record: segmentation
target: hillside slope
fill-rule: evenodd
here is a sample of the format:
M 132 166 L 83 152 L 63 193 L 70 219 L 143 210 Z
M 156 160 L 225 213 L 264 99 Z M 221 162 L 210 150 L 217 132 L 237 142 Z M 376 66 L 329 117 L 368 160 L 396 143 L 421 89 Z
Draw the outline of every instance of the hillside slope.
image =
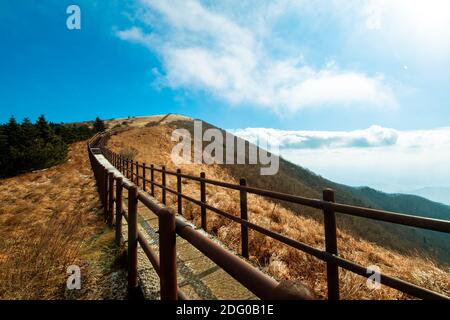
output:
M 355 188 L 332 182 L 284 159 L 280 158 L 279 172 L 272 176 L 260 176 L 260 165 L 225 165 L 221 168 L 238 179 L 242 177 L 246 178 L 249 184 L 256 187 L 292 194 L 315 198 L 321 198 L 323 189 L 332 187 L 336 193 L 336 201 L 347 204 L 379 209 L 387 210 L 439 219 L 450 219 L 450 207 L 415 196 L 397 194 L 391 195 L 368 188 Z M 346 230 L 355 235 L 405 254 L 409 253 L 413 248 L 418 254 L 432 258 L 450 267 L 450 235 L 442 233 L 424 230 L 366 219 L 338 214 L 338 225 L 341 229 Z M 296 211 L 301 211 L 303 215 L 308 215 L 320 221 L 322 220 L 322 213 L 312 208 L 307 208 L 292 204 L 279 202 L 281 205 Z M 185 128 L 193 134 L 193 121 L 176 120 L 171 123 L 178 128 Z M 215 127 L 204 122 L 202 126 L 204 130 Z
M 381 207 L 385 210 L 407 213 L 413 215 L 422 216 L 437 219 L 450 220 L 450 206 L 444 204 L 429 200 L 423 197 L 409 194 L 391 193 L 393 194 L 386 193 L 367 187 L 360 187 L 356 188 L 346 187 L 347 188 L 351 188 L 351 192 L 355 195 L 376 207 Z
M 423 197 L 433 201 L 445 204 L 450 206 L 450 188 L 448 187 L 425 187 L 417 190 L 413 190 L 406 192 L 406 193 L 415 195 Z
M 116 263 L 114 259 L 120 253 L 114 244 L 114 231 L 105 225 L 94 180 L 89 163 L 85 142 L 79 142 L 71 145 L 68 158 L 64 163 L 44 170 L 23 174 L 12 178 L 0 179 L 0 299 L 122 299 L 126 297 L 126 275 L 121 265 Z M 78 265 L 81 270 L 81 290 L 66 290 L 66 282 L 68 275 L 66 270 L 69 265 Z
M 357 217 L 341 216 L 341 226 L 364 238 L 403 253 L 408 254 L 412 247 L 419 254 L 435 260 L 450 267 L 450 234 L 443 233 L 387 223 Z M 336 200 L 342 203 L 420 216 L 437 219 L 450 220 L 450 206 L 439 203 L 417 196 L 405 194 L 389 194 L 366 187 L 351 187 L 332 182 L 293 164 L 295 171 L 301 172 L 299 179 L 306 182 L 319 192 L 325 188 L 333 188 L 336 193 Z
M 450 294 L 450 270 L 446 267 L 439 267 L 429 259 L 419 255 L 408 248 L 408 254 L 403 254 L 367 240 L 366 234 L 376 235 L 384 241 L 391 241 L 392 234 L 386 235 L 384 225 L 357 222 L 339 217 L 338 245 L 340 255 L 366 266 L 374 264 L 378 265 L 384 273 L 398 277 L 437 291 Z M 178 166 L 184 173 L 198 176 L 202 170 L 208 178 L 229 182 L 238 183 L 240 177 L 246 177 L 250 185 L 312 197 L 319 198 L 322 186 L 328 184 L 326 180 L 283 160 L 280 172 L 275 176 L 260 176 L 258 166 L 242 165 L 184 165 Z M 254 232 L 250 232 L 250 252 L 252 261 L 279 279 L 297 279 L 311 286 L 319 296 L 326 297 L 325 264 L 297 250 L 292 249 L 273 240 Z M 319 248 L 324 248 L 323 227 L 320 214 L 313 209 L 276 202 L 254 195 L 249 195 L 249 219 L 253 222 Z M 171 141 L 172 131 L 177 128 L 193 128 L 191 119 L 179 117 L 173 121 L 167 120 L 161 125 L 155 125 L 158 117 L 149 118 L 147 124 L 139 126 L 132 126 L 127 130 L 111 137 L 107 146 L 116 152 L 130 153 L 130 148 L 138 161 L 160 166 L 164 165 L 170 170 L 177 168 L 171 161 L 171 151 L 175 143 Z M 365 279 L 346 271 L 340 272 L 342 298 L 399 299 L 409 298 L 403 294 L 383 286 L 382 289 L 372 291 L 365 286 Z M 240 241 L 238 225 L 212 213 L 208 213 L 208 231 L 232 248 L 238 250 Z M 239 197 L 238 192 L 208 185 L 207 192 L 207 203 L 235 215 L 239 215 Z M 183 215 L 198 225 L 200 224 L 200 209 L 196 206 L 183 200 Z M 365 205 L 364 201 L 345 188 L 339 188 L 337 195 L 338 200 L 354 204 Z M 183 192 L 192 197 L 199 197 L 199 184 L 183 180 Z M 176 209 L 176 198 L 168 194 L 167 204 Z M 176 182 L 172 176 L 167 182 L 170 188 L 175 188 Z M 160 198 L 161 194 L 157 188 L 156 197 Z M 156 175 L 156 181 L 160 181 L 160 176 Z

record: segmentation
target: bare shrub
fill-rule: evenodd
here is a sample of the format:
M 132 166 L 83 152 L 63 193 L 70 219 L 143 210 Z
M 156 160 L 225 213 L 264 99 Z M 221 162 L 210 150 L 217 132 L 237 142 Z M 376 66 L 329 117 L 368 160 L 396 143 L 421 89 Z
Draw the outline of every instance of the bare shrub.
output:
M 132 147 L 125 147 L 121 149 L 119 153 L 121 156 L 127 159 L 134 160 L 138 154 L 139 153 L 137 149 Z

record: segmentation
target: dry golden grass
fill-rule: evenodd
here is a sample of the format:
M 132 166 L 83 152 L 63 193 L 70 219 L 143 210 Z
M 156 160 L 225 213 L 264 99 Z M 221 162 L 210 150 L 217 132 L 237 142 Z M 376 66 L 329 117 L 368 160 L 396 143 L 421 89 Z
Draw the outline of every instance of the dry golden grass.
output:
M 117 249 L 113 244 L 114 232 L 105 226 L 99 206 L 98 196 L 88 160 L 85 142 L 72 144 L 68 160 L 62 164 L 42 171 L 24 174 L 16 177 L 0 180 L 0 299 L 94 299 L 123 296 L 124 288 L 120 289 L 120 282 L 125 283 L 123 274 L 113 263 Z M 67 277 L 66 268 L 73 264 L 79 265 L 81 269 L 82 290 L 66 290 Z M 111 292 L 111 281 L 117 281 L 118 289 L 116 293 Z
M 338 230 L 338 243 L 340 255 L 364 266 L 378 265 L 383 273 L 397 277 L 436 291 L 450 295 L 450 270 L 439 267 L 427 258 L 422 258 L 412 251 L 410 255 L 403 255 L 367 241 L 342 230 Z M 251 260 L 277 278 L 299 280 L 311 287 L 321 297 L 326 297 L 326 283 L 325 264 L 319 260 L 250 230 L 250 248 Z M 248 195 L 248 208 L 250 221 L 319 248 L 324 248 L 324 234 L 321 222 L 310 217 L 299 214 L 256 195 Z M 108 147 L 117 153 L 126 147 L 134 147 L 138 152 L 136 158 L 139 162 L 158 166 L 165 165 L 169 171 L 177 168 L 171 161 L 170 154 L 174 143 L 170 139 L 174 125 L 167 124 L 163 126 L 134 128 L 112 137 L 108 143 Z M 408 299 L 409 297 L 397 291 L 384 286 L 378 290 L 369 290 L 365 284 L 366 279 L 344 270 L 340 269 L 341 297 L 345 299 Z M 240 238 L 240 229 L 238 225 L 208 211 L 208 229 L 222 241 L 235 250 L 239 250 Z M 207 185 L 207 200 L 209 204 L 235 215 L 239 215 L 239 194 L 235 191 L 209 185 Z M 203 170 L 207 178 L 236 183 L 239 177 L 231 175 L 229 170 L 219 165 L 180 165 L 179 168 L 185 173 L 198 176 Z M 193 221 L 196 225 L 200 225 L 200 211 L 197 205 L 183 201 L 183 215 Z M 199 183 L 188 182 L 183 179 L 183 193 L 199 199 Z M 176 210 L 176 198 L 168 193 L 167 204 Z M 175 189 L 176 185 L 175 177 L 168 176 L 168 186 Z M 155 197 L 160 199 L 161 195 L 157 187 Z M 160 182 L 160 175 L 156 173 L 156 180 Z
M 191 118 L 179 115 L 174 114 L 168 115 L 170 116 L 163 120 L 166 114 L 161 114 L 163 115 L 144 116 L 124 118 L 117 118 L 106 121 L 109 129 L 114 128 L 123 127 L 121 128 L 130 127 L 142 127 L 150 123 L 154 123 L 158 122 L 162 120 L 161 124 L 169 123 L 169 122 L 177 120 L 190 120 Z

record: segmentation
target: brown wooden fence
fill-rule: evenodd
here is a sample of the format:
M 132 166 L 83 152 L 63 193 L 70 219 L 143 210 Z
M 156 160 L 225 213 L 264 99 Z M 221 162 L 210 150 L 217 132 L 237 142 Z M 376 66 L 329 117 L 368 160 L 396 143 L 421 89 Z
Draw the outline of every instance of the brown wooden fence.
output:
M 333 189 L 323 190 L 323 199 L 314 199 L 246 186 L 246 179 L 241 179 L 239 185 L 208 179 L 202 173 L 199 177 L 185 174 L 179 170 L 172 171 L 128 159 L 106 148 L 105 144 L 111 133 L 93 137 L 88 145 L 92 166 L 98 183 L 101 200 L 107 210 L 108 221 L 111 225 L 114 219 L 113 213 L 115 201 L 116 238 L 120 240 L 122 215 L 128 220 L 129 284 L 130 289 L 137 287 L 136 272 L 136 248 L 139 243 L 160 276 L 162 299 L 174 299 L 183 297 L 176 284 L 175 233 L 184 238 L 259 297 L 263 299 L 309 299 L 313 297 L 305 290 L 278 284 L 271 278 L 241 259 L 219 246 L 208 238 L 190 227 L 169 210 L 155 202 L 155 187 L 161 188 L 161 201 L 165 206 L 167 192 L 177 196 L 177 213 L 182 215 L 182 200 L 189 201 L 201 207 L 201 226 L 203 230 L 208 231 L 206 209 L 241 225 L 241 255 L 248 258 L 248 229 L 253 230 L 313 256 L 326 262 L 328 299 L 339 300 L 339 267 L 365 277 L 369 276 L 365 267 L 339 256 L 337 248 L 336 223 L 335 213 L 339 212 L 345 214 L 446 233 L 450 233 L 450 221 L 434 219 L 336 203 Z M 321 250 L 248 221 L 247 210 L 247 193 L 249 193 L 306 206 L 322 210 L 324 215 L 325 243 L 325 250 Z M 158 258 L 137 228 L 137 201 L 140 201 L 159 217 L 160 253 Z M 209 184 L 240 191 L 240 218 L 206 203 L 206 188 Z M 379 281 L 383 284 L 420 299 L 450 299 L 444 295 L 397 278 L 382 274 Z M 200 186 L 200 199 L 193 198 L 182 193 L 182 179 L 198 182 Z M 94 153 L 101 153 L 118 170 L 127 178 L 126 181 L 105 169 L 95 158 Z M 166 185 L 167 175 L 177 177 L 177 189 L 173 190 Z M 122 188 L 128 189 L 128 212 L 122 208 Z M 156 183 L 155 174 L 161 174 L 161 183 Z

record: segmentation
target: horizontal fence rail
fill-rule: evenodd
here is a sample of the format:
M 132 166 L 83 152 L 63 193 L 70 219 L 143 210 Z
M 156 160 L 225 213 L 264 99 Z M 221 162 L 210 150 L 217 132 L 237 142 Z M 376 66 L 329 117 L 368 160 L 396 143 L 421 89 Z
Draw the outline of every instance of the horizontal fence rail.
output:
M 176 196 L 177 202 L 177 213 L 182 216 L 182 201 L 188 201 L 199 206 L 201 210 L 201 228 L 207 232 L 207 210 L 240 224 L 241 228 L 241 255 L 248 259 L 248 229 L 253 230 L 289 246 L 309 254 L 326 263 L 327 277 L 328 299 L 339 300 L 339 267 L 367 278 L 367 268 L 339 256 L 337 248 L 336 223 L 335 212 L 339 213 L 441 232 L 450 233 L 450 221 L 422 217 L 337 203 L 332 189 L 324 189 L 323 199 L 314 199 L 247 186 L 245 179 L 241 179 L 239 185 L 205 178 L 203 171 L 199 176 L 184 174 L 181 170 L 171 171 L 164 167 L 158 168 L 154 164 L 148 165 L 129 159 L 106 148 L 106 142 L 113 133 L 109 133 L 93 136 L 88 145 L 90 158 L 99 189 L 100 199 L 107 208 L 107 221 L 112 224 L 113 216 L 113 204 L 107 201 L 114 201 L 111 179 L 116 180 L 115 202 L 116 200 L 116 236 L 120 229 L 121 214 L 129 221 L 129 212 L 117 212 L 123 208 L 119 202 L 123 196 L 118 183 L 128 190 L 136 190 L 135 201 L 140 201 L 158 216 L 160 232 L 160 254 L 159 258 L 151 249 L 132 219 L 132 226 L 129 222 L 132 251 L 139 242 L 161 279 L 161 298 L 168 299 L 185 298 L 181 291 L 176 288 L 175 245 L 175 233 L 185 239 L 259 297 L 265 299 L 312 299 L 313 295 L 304 291 L 287 289 L 245 261 L 221 247 L 181 220 L 170 211 L 155 201 L 155 186 L 161 190 L 161 203 L 166 204 L 167 192 Z M 248 221 L 247 202 L 247 194 L 252 194 L 306 206 L 322 210 L 324 217 L 325 239 L 325 250 L 321 250 Z M 206 189 L 208 184 L 239 191 L 240 205 L 240 217 L 231 214 L 208 204 L 206 200 Z M 380 283 L 412 296 L 423 299 L 450 299 L 446 296 L 400 279 L 382 274 Z M 119 171 L 132 182 L 111 175 L 99 168 L 100 164 L 95 160 L 95 154 L 102 154 Z M 198 182 L 200 187 L 199 200 L 182 193 L 182 179 Z M 167 176 L 176 177 L 176 190 L 167 187 Z M 159 174 L 161 183 L 156 182 L 155 174 Z M 130 267 L 135 268 L 134 260 L 129 260 Z M 129 284 L 131 288 L 136 285 L 133 279 Z M 130 276 L 135 277 L 131 269 Z M 135 211 L 132 204 L 130 209 Z

